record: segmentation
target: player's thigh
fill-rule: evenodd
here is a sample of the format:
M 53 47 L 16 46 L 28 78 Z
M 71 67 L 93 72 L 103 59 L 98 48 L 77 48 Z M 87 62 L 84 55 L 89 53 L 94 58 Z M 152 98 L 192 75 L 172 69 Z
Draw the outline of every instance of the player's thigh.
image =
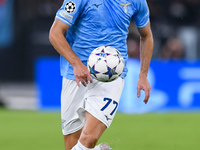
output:
M 119 102 L 123 88 L 124 84 L 124 79 L 120 78 L 117 79 L 111 82 L 107 82 L 105 83 L 101 82 L 97 82 L 90 86 L 88 91 L 86 95 L 85 96 L 85 110 L 91 114 L 96 118 L 106 125 L 108 128 L 112 122 L 118 107 Z
M 62 127 L 62 131 L 64 135 L 68 135 L 76 132 L 81 129 L 83 128 L 84 122 L 81 120 L 84 120 L 85 114 L 83 113 L 78 112 L 79 109 L 83 107 L 84 107 L 84 95 L 86 91 L 86 89 L 84 86 L 78 87 L 76 83 L 76 81 L 63 78 L 62 90 L 61 97 L 61 111 Z
M 104 124 L 99 120 L 89 113 L 87 111 L 85 114 L 85 124 L 82 131 L 80 138 L 80 142 L 84 145 L 89 148 L 93 148 L 96 144 L 98 140 L 103 133 L 106 129 L 107 128 L 105 124 Z

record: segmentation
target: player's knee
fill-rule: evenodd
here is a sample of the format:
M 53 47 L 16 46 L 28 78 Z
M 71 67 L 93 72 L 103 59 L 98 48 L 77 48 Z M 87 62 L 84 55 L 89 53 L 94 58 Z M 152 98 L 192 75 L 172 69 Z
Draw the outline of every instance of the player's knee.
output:
M 97 136 L 93 134 L 83 131 L 81 135 L 81 139 L 80 140 L 84 142 L 82 143 L 84 143 L 86 147 L 91 148 L 91 147 L 95 147 L 96 144 L 98 140 Z

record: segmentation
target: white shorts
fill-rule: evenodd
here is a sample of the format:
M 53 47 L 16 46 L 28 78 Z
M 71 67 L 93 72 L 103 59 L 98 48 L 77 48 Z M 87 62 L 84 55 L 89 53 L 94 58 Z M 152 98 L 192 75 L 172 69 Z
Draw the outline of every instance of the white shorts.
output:
M 75 132 L 81 129 L 84 125 L 85 115 L 85 111 L 89 112 L 89 113 L 95 117 L 107 126 L 107 128 L 109 127 L 112 121 L 117 110 L 124 84 L 124 79 L 123 79 L 119 77 L 119 78 L 114 81 L 110 82 L 100 82 L 94 79 L 93 83 L 89 83 L 85 88 L 82 84 L 81 87 L 78 87 L 76 82 L 77 81 L 64 78 L 63 78 L 61 98 L 61 111 L 62 127 L 62 131 L 64 135 L 67 135 Z

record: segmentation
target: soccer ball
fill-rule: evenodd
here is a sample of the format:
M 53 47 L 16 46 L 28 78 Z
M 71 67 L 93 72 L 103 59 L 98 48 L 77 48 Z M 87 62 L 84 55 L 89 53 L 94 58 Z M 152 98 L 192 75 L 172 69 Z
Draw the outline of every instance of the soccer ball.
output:
M 118 78 L 122 73 L 124 69 L 124 60 L 121 54 L 116 48 L 109 46 L 102 46 L 93 50 L 88 59 L 87 64 L 88 69 L 92 77 L 93 77 L 99 81 L 105 82 L 109 82 L 114 80 Z
M 67 13 L 73 13 L 75 11 L 76 7 L 75 3 L 71 1 L 70 1 L 66 3 L 65 7 L 65 11 L 67 11 Z

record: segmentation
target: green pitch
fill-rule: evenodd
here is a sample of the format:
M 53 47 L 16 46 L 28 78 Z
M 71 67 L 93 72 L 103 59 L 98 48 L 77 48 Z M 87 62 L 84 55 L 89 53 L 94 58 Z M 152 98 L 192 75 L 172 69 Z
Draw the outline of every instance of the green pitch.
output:
M 170 114 L 172 113 L 164 114 L 155 114 L 133 115 L 127 115 L 118 113 L 115 118 L 111 126 L 103 135 L 99 141 L 99 143 L 105 141 L 109 143 L 114 150 L 196 150 L 200 149 L 200 114 Z M 63 136 L 61 132 L 60 115 L 58 112 L 46 112 L 24 111 L 13 111 L 4 109 L 0 109 L 0 150 L 64 150 Z

